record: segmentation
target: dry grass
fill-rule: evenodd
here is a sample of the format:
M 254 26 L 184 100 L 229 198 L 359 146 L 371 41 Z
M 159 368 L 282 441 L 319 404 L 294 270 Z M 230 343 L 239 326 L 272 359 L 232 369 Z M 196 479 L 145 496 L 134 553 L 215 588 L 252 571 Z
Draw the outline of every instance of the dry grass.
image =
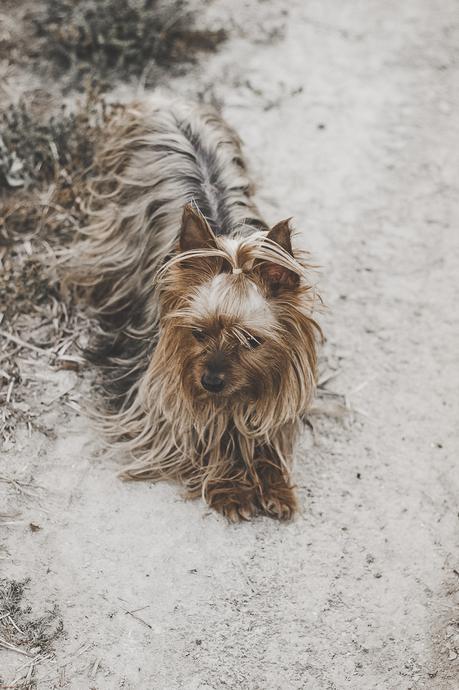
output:
M 91 173 L 91 166 L 98 136 L 114 108 L 107 108 L 103 100 L 90 92 L 74 113 L 68 112 L 64 109 L 50 117 L 44 117 L 22 103 L 9 109 L 0 123 L 2 154 L 0 162 L 0 398 L 5 403 L 0 418 L 0 438 L 11 441 L 14 437 L 15 424 L 22 421 L 33 427 L 35 421 L 16 405 L 25 397 L 16 357 L 25 355 L 42 356 L 52 365 L 78 368 L 77 335 L 87 327 L 87 321 L 68 295 L 63 294 L 54 268 L 61 254 L 74 240 L 77 227 L 84 222 L 85 214 L 82 198 Z
M 0 676 L 0 687 L 34 688 L 34 672 L 39 663 L 53 654 L 53 642 L 63 633 L 63 624 L 56 606 L 39 616 L 34 616 L 31 606 L 23 603 L 24 597 L 28 584 L 28 580 L 22 581 L 3 579 L 0 583 L 0 648 L 16 654 L 24 659 L 24 663 L 18 668 L 16 677 L 9 686 L 2 686 L 2 680 Z
M 47 0 L 28 17 L 34 27 L 41 58 L 47 61 L 47 69 L 62 79 L 66 86 L 79 89 L 86 78 L 96 79 L 104 88 L 119 80 L 140 79 L 150 87 L 166 68 L 168 72 L 184 71 L 189 64 L 195 62 L 198 53 L 214 51 L 227 36 L 223 29 L 215 31 L 198 28 L 194 17 L 183 0 L 172 0 L 166 3 L 155 0 L 96 0 Z
M 83 106 L 75 112 L 69 112 L 63 106 L 60 112 L 51 116 L 42 115 L 37 109 L 22 100 L 18 105 L 9 107 L 2 115 L 0 121 L 0 188 L 16 188 L 29 189 L 39 186 L 46 181 L 57 179 L 61 168 L 70 173 L 84 172 L 93 160 L 95 140 L 90 134 L 97 134 L 97 127 L 104 123 L 105 117 L 104 101 L 97 99 L 94 93 L 90 91 Z

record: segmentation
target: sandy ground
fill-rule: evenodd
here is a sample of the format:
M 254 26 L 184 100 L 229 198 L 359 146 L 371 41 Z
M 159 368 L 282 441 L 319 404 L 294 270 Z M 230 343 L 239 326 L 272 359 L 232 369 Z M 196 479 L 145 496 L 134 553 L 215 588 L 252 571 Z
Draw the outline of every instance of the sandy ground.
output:
M 38 688 L 169 690 L 212 690 L 451 689 L 459 687 L 458 666 L 457 587 L 459 580 L 457 553 L 458 442 L 459 160 L 459 9 L 455 0 L 419 0 L 341 3 L 331 0 L 252 3 L 220 0 L 206 11 L 228 27 L 232 39 L 192 75 L 168 85 L 178 93 L 211 93 L 243 138 L 266 216 L 273 222 L 293 214 L 302 242 L 322 266 L 320 285 L 328 310 L 321 319 L 328 339 L 323 366 L 337 374 L 327 387 L 345 395 L 352 412 L 343 420 L 324 414 L 313 417 L 314 434 L 306 430 L 297 454 L 296 476 L 303 511 L 290 525 L 264 518 L 232 527 L 199 502 L 185 502 L 174 485 L 122 484 L 116 477 L 116 463 L 98 455 L 99 442 L 85 417 L 67 404 L 84 400 L 90 388 L 70 372 L 49 373 L 43 364 L 34 365 L 44 378 L 31 402 L 43 410 L 41 421 L 56 432 L 55 440 L 26 432 L 1 456 L 2 471 L 34 482 L 34 495 L 23 495 L 0 483 L 0 500 L 20 515 L 2 528 L 1 573 L 12 579 L 31 578 L 26 598 L 36 616 L 56 605 L 65 631 L 54 643 L 55 656 L 39 663 L 33 673 Z M 0 648 L 0 676 L 9 684 L 28 659 Z

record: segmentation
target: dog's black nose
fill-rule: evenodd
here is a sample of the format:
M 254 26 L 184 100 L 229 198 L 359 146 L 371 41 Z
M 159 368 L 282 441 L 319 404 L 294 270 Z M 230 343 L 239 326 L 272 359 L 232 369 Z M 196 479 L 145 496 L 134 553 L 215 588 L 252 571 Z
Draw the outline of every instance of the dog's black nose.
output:
M 201 383 L 204 388 L 210 392 L 216 393 L 222 391 L 225 385 L 224 376 L 223 372 L 218 372 L 207 370 L 205 370 L 201 378 Z

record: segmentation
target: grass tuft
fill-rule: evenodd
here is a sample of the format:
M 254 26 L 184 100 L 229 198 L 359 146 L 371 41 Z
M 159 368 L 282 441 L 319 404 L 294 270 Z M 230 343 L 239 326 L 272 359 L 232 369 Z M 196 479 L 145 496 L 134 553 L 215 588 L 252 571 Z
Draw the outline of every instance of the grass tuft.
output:
M 116 80 L 125 80 L 142 77 L 147 84 L 151 86 L 151 76 L 160 68 L 180 70 L 196 60 L 197 53 L 214 51 L 226 37 L 226 32 L 222 29 L 216 31 L 199 29 L 193 26 L 193 15 L 187 8 L 187 3 L 182 0 L 175 0 L 166 3 L 152 0 L 81 0 L 46 0 L 43 10 L 34 13 L 32 19 L 37 36 L 42 42 L 43 55 L 51 65 L 55 74 L 65 75 L 72 88 L 78 88 L 87 76 L 95 77 L 101 84 L 109 84 Z

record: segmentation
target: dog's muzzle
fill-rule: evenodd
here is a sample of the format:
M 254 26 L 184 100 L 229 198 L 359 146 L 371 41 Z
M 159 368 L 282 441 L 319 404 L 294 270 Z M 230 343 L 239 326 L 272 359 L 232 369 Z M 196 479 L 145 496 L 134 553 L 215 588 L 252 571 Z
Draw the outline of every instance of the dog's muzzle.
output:
M 222 391 L 225 385 L 224 374 L 225 373 L 206 370 L 203 374 L 201 378 L 201 383 L 203 387 L 208 391 L 214 393 L 218 393 Z

